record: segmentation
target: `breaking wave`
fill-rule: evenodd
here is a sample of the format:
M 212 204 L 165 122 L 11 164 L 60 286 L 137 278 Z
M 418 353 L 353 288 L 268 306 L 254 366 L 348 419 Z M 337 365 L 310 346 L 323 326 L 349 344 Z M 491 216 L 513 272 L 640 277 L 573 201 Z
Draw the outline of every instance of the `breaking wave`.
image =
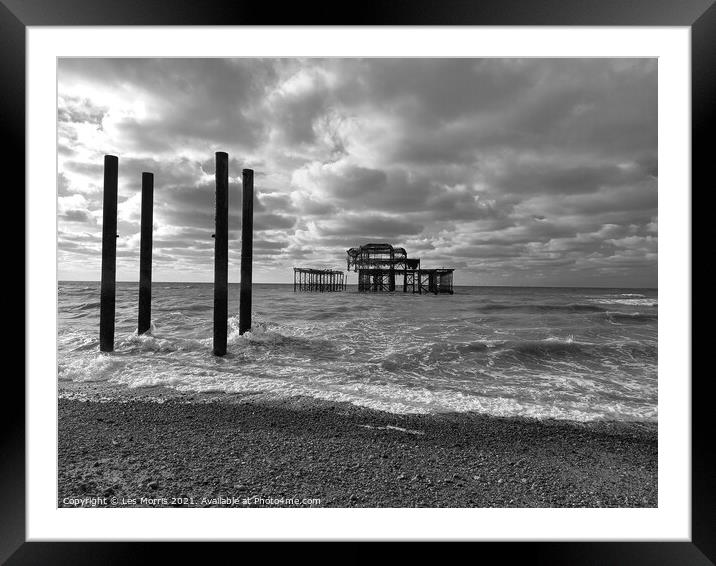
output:
M 657 309 L 619 301 L 644 301 L 653 305 L 657 299 L 644 293 L 607 293 L 598 296 L 594 291 L 490 290 L 479 289 L 439 298 L 398 294 L 367 296 L 355 292 L 293 295 L 289 288 L 256 286 L 252 331 L 239 334 L 237 315 L 229 317 L 228 352 L 225 357 L 212 356 L 211 285 L 161 285 L 153 307 L 153 324 L 148 334 L 136 335 L 136 285 L 118 287 L 115 352 L 99 353 L 97 287 L 70 285 L 68 292 L 59 294 L 58 358 L 57 371 L 61 389 L 86 387 L 113 395 L 129 389 L 158 396 L 158 389 L 195 394 L 242 394 L 272 399 L 299 395 L 354 404 L 397 413 L 476 411 L 496 415 L 576 419 L 656 420 L 657 416 Z
M 495 311 L 521 313 L 587 313 L 604 312 L 608 309 L 591 304 L 568 304 L 564 305 L 554 304 L 488 304 L 477 308 L 477 312 L 491 312 Z

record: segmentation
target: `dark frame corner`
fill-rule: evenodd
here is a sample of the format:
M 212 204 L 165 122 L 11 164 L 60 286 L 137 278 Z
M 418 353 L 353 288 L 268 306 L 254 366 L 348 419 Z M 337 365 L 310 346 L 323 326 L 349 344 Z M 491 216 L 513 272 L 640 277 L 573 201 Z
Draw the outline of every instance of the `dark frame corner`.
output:
M 320 0 L 307 5 L 297 3 L 277 11 L 272 5 L 242 1 L 149 0 L 143 3 L 87 0 L 0 0 L 0 82 L 3 86 L 0 125 L 6 145 L 4 160 L 8 172 L 15 177 L 6 186 L 25 186 L 25 112 L 25 34 L 27 26 L 62 25 L 287 25 L 362 25 L 546 25 L 587 26 L 690 26 L 692 37 L 692 185 L 703 185 L 702 192 L 708 189 L 705 176 L 713 158 L 709 145 L 716 103 L 716 5 L 713 0 L 541 0 L 527 3 L 522 0 L 446 0 L 438 3 L 430 0 L 396 1 L 365 0 L 350 16 L 339 3 Z M 713 391 L 708 370 L 692 379 L 692 542 L 607 543 L 587 542 L 553 543 L 482 543 L 481 557 L 486 549 L 503 560 L 549 564 L 716 564 L 716 494 L 712 410 L 710 406 Z M 89 564 L 168 559 L 168 553 L 179 549 L 184 559 L 206 560 L 211 553 L 205 545 L 182 545 L 130 543 L 73 543 L 25 542 L 25 405 L 10 401 L 3 412 L 0 505 L 1 512 L 0 561 L 10 564 Z M 25 399 L 24 385 L 18 380 L 7 379 L 4 387 L 10 387 L 8 399 Z

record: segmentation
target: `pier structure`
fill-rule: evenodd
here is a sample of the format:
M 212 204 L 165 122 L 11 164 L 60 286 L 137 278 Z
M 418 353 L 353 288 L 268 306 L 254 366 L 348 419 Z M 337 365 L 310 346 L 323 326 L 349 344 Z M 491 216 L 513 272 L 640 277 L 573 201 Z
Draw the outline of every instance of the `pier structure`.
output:
M 100 352 L 112 352 L 114 348 L 116 293 L 116 257 L 117 221 L 118 186 L 118 156 L 105 155 L 104 160 L 103 209 L 100 301 Z
M 153 215 L 153 191 L 154 177 L 152 172 L 142 172 L 140 231 L 140 263 L 138 317 L 138 335 L 148 332 L 151 327 L 152 266 Z
M 294 267 L 294 292 L 298 291 L 319 292 L 334 292 L 346 290 L 346 281 L 345 274 L 341 271 L 329 269 L 300 268 Z
M 102 240 L 100 300 L 100 352 L 110 352 L 114 350 L 116 303 L 116 252 L 117 242 L 118 156 L 104 155 L 104 166 Z M 214 254 L 214 285 L 213 354 L 222 357 L 227 351 L 228 315 L 228 256 L 229 196 L 228 153 L 216 151 L 214 232 L 211 236 L 215 239 Z M 140 259 L 138 316 L 137 335 L 151 331 L 153 215 L 154 175 L 150 172 L 143 172 L 141 190 Z M 252 169 L 243 169 L 241 279 L 239 303 L 239 334 L 251 331 L 253 234 L 254 173 Z
M 228 181 L 229 177 L 228 170 L 229 158 L 227 152 L 215 152 L 215 230 L 213 236 L 215 240 L 214 253 L 214 301 L 213 334 L 213 355 L 222 356 L 227 353 L 228 321 L 228 243 L 229 200 Z
M 421 268 L 421 260 L 417 258 L 409 258 L 405 249 L 385 243 L 371 243 L 347 250 L 347 270 L 358 272 L 358 292 L 396 292 L 396 278 L 402 277 L 402 292 L 444 294 L 453 294 L 453 268 L 435 268 L 429 269 Z

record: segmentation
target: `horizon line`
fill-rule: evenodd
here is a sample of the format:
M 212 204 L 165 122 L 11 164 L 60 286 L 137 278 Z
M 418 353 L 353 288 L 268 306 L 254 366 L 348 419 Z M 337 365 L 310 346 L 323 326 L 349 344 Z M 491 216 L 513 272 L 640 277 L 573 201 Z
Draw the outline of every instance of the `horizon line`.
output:
M 644 286 L 595 285 L 506 285 L 494 284 L 490 285 L 482 284 L 454 284 L 453 287 L 494 287 L 517 288 L 583 288 L 606 289 L 614 288 L 619 289 L 641 289 L 658 290 L 658 287 Z M 101 280 L 67 279 L 58 279 L 56 283 L 101 283 Z M 152 283 L 159 283 L 202 284 L 213 285 L 212 281 L 153 281 Z M 292 286 L 293 282 L 252 282 L 252 284 L 261 285 L 285 285 Z M 132 280 L 117 280 L 116 283 L 133 283 L 138 285 L 140 281 Z M 231 282 L 230 280 L 229 285 L 240 285 L 240 282 Z M 346 283 L 346 285 L 357 286 L 357 283 Z

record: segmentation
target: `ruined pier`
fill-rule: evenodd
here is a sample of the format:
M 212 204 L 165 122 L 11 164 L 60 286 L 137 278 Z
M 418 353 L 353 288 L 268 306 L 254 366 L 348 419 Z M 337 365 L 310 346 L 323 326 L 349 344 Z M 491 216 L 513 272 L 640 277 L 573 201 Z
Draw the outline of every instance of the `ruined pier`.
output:
M 358 272 L 358 292 L 396 292 L 396 281 L 402 279 L 402 292 L 442 294 L 453 294 L 453 268 L 421 268 L 421 260 L 417 258 L 408 258 L 406 250 L 400 247 L 394 247 L 390 244 L 385 243 L 375 244 L 371 243 L 347 250 L 347 270 Z
M 300 268 L 294 267 L 294 292 L 298 291 L 317 292 L 335 292 L 345 290 L 346 286 L 345 274 L 341 271 L 326 269 Z

